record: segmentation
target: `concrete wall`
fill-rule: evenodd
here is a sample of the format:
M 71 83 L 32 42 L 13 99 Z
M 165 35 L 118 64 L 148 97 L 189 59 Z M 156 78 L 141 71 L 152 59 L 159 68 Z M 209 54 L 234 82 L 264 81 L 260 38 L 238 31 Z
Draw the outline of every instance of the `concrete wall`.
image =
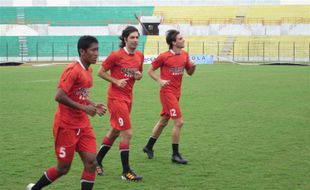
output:
M 138 1 L 134 0 L 86 0 L 88 1 L 82 0 L 0 0 L 0 6 L 59 6 L 115 6 L 119 5 L 124 6 L 128 6 L 147 5 L 145 6 L 154 5 L 257 5 L 266 4 L 271 5 L 271 4 L 275 5 L 282 4 L 310 4 L 310 0 L 168 0 L 170 1 L 164 0 L 155 0 L 151 1 L 147 0 L 142 0 Z

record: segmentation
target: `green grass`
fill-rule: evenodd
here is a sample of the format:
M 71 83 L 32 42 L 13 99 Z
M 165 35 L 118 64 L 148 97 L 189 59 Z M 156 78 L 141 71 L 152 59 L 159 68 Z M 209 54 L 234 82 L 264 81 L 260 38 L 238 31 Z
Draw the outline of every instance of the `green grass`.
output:
M 151 129 L 158 119 L 161 108 L 159 101 L 159 86 L 145 74 L 143 80 L 135 84 L 133 110 L 131 115 L 134 133 L 131 146 L 130 161 L 132 168 L 145 179 L 140 183 L 132 183 L 120 181 L 121 167 L 117 140 L 105 159 L 103 164 L 108 176 L 96 178 L 95 189 L 191 189 L 204 189 L 221 190 L 225 189 L 264 190 L 310 190 L 310 100 L 310 68 L 294 66 L 249 66 L 227 65 L 199 65 L 194 76 L 184 78 L 182 96 L 180 104 L 184 117 L 185 124 L 182 130 L 180 150 L 189 161 L 188 165 L 171 164 L 171 122 L 155 146 L 155 159 L 148 160 L 142 149 L 151 133 Z M 45 169 L 55 164 L 52 131 L 53 116 L 57 105 L 54 99 L 57 83 L 64 66 L 40 67 L 28 67 L 0 67 L 0 106 L 0 130 L 1 155 L 0 170 L 0 189 L 12 190 L 25 188 L 28 183 L 35 182 L 42 174 Z M 82 164 L 77 154 L 68 175 L 61 178 L 45 189 L 59 189 L 66 190 L 79 189 Z M 91 92 L 91 97 L 93 101 L 106 102 L 106 98 L 108 83 L 95 76 L 98 66 L 94 66 L 94 86 Z M 109 115 L 102 118 L 96 117 L 91 119 L 97 138 L 98 146 L 109 129 Z

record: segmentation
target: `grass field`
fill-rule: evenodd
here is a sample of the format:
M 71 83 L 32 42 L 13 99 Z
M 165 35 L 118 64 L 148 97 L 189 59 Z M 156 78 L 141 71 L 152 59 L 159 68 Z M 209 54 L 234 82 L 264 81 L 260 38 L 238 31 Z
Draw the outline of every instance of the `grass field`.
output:
M 130 155 L 131 167 L 144 178 L 142 183 L 133 183 L 120 181 L 121 165 L 118 149 L 118 139 L 103 162 L 107 175 L 96 179 L 95 190 L 141 189 L 150 190 L 155 189 L 190 190 L 203 189 L 222 190 L 226 189 L 259 190 L 310 190 L 310 67 L 286 66 L 251 66 L 229 65 L 199 65 L 194 76 L 184 78 L 181 105 L 185 123 L 182 133 L 180 150 L 189 161 L 188 165 L 171 164 L 171 122 L 155 146 L 155 158 L 149 161 L 142 151 L 161 110 L 158 93 L 159 87 L 145 72 L 143 80 L 135 84 L 132 118 L 134 131 Z M 24 189 L 28 183 L 37 181 L 45 169 L 55 163 L 52 132 L 53 116 L 57 105 L 54 99 L 58 79 L 65 65 L 47 67 L 0 67 L 0 130 L 1 155 L 0 170 L 0 189 L 11 190 Z M 51 190 L 71 190 L 80 189 L 80 180 L 82 165 L 77 154 L 68 175 L 61 178 L 46 189 Z M 95 76 L 98 66 L 94 67 L 94 85 L 90 95 L 93 101 L 106 102 L 107 83 Z M 109 128 L 108 115 L 102 118 L 96 117 L 91 119 L 97 138 L 98 146 Z

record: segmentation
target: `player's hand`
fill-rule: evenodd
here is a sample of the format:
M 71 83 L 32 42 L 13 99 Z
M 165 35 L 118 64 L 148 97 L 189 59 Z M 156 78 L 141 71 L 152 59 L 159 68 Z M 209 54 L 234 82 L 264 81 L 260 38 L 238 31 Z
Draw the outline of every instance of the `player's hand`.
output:
M 196 65 L 194 62 L 191 62 L 191 68 L 195 69 Z
M 127 80 L 129 80 L 129 78 L 124 78 L 126 79 L 121 79 L 117 80 L 115 84 L 119 87 L 124 88 L 126 85 L 127 84 Z
M 136 80 L 140 80 L 142 77 L 142 73 L 140 71 L 136 71 L 134 74 L 135 81 Z
M 96 107 L 94 105 L 90 104 L 86 105 L 85 106 L 84 104 L 83 109 L 88 115 L 92 116 L 92 117 L 96 115 Z
M 190 68 L 186 70 L 187 74 L 190 76 L 194 73 L 196 68 L 196 64 L 192 62 L 190 62 Z
M 159 79 L 159 81 L 158 81 L 161 87 L 167 87 L 165 86 L 169 85 L 170 80 L 165 80 Z
M 104 115 L 105 114 L 107 109 L 106 107 L 107 106 L 101 103 L 97 103 L 99 104 L 95 104 L 96 109 L 96 113 L 100 116 Z

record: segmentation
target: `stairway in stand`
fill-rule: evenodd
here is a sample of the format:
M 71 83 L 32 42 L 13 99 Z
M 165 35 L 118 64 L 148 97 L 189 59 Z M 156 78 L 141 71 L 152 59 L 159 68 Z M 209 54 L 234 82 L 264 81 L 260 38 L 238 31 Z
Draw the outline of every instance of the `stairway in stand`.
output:
M 26 36 L 20 36 L 18 37 L 19 47 L 19 56 L 21 57 L 21 61 L 23 61 L 25 57 L 29 56 L 28 55 L 27 38 Z M 20 25 L 25 25 L 25 12 L 24 7 L 17 7 L 16 16 L 17 20 L 17 24 Z

